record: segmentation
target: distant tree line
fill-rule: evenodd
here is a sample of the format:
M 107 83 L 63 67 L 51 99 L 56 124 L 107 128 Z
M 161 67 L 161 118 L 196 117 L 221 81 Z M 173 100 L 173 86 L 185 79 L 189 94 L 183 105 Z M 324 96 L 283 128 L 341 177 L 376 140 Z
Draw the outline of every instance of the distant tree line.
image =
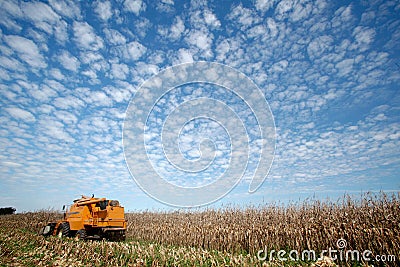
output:
M 0 215 L 14 214 L 16 210 L 15 208 L 11 207 L 6 207 L 4 208 L 0 208 Z

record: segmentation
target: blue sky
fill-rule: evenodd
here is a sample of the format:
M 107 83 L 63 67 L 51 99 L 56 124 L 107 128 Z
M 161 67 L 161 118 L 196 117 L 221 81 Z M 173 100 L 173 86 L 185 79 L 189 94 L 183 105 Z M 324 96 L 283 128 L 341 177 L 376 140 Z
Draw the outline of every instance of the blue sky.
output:
M 233 1 L 137 1 L 60 1 L 28 2 L 7 0 L 0 3 L 0 206 L 14 206 L 20 211 L 62 206 L 83 193 L 119 199 L 129 210 L 169 208 L 144 194 L 133 180 L 125 163 L 122 142 L 123 123 L 128 105 L 142 83 L 165 68 L 181 63 L 207 61 L 225 64 L 247 75 L 263 92 L 273 114 L 276 127 L 276 141 L 275 158 L 268 176 L 262 186 L 253 194 L 248 193 L 249 179 L 244 178 L 232 192 L 214 205 L 229 203 L 236 205 L 258 204 L 263 202 L 297 200 L 312 196 L 336 198 L 346 192 L 353 194 L 368 191 L 400 191 L 400 143 L 400 3 L 396 1 Z M 212 121 L 198 120 L 182 130 L 180 149 L 186 157 L 197 158 L 199 150 L 193 148 L 193 140 L 204 134 L 211 135 L 218 153 L 217 167 L 209 170 L 209 177 L 220 174 L 229 162 L 229 142 L 222 128 Z M 164 112 L 162 116 L 153 115 L 156 134 L 162 124 L 158 119 L 166 117 L 165 111 L 195 94 L 195 88 L 179 88 L 165 96 L 155 112 Z M 172 175 L 170 182 L 181 184 L 197 182 Z M 204 95 L 218 94 L 217 89 L 200 86 Z M 236 101 L 234 105 L 246 112 L 244 105 Z M 156 165 L 163 166 L 156 156 Z M 245 121 L 253 121 L 250 114 Z

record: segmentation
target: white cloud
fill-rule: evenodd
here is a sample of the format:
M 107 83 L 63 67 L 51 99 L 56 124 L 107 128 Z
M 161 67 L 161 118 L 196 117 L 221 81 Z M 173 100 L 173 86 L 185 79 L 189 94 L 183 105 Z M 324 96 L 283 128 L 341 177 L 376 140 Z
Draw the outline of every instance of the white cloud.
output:
M 80 58 L 81 62 L 85 64 L 89 64 L 100 61 L 105 61 L 103 57 L 100 53 L 96 51 L 97 52 L 91 51 L 85 51 L 80 54 Z
M 142 61 L 135 63 L 136 67 L 131 69 L 133 78 L 134 77 L 141 77 L 139 78 L 144 80 L 135 80 L 135 82 L 140 83 L 147 79 L 151 76 L 155 75 L 159 71 L 159 67 L 157 65 L 146 63 Z
M 192 30 L 189 34 L 187 38 L 188 43 L 192 45 L 194 45 L 200 49 L 205 50 L 207 50 L 211 48 L 212 40 L 212 36 L 208 35 L 208 33 L 202 31 L 196 30 Z
M 273 7 L 277 1 L 275 0 L 256 0 L 255 7 L 256 5 L 256 9 L 264 12 L 267 11 Z
M 38 47 L 42 52 L 47 52 L 48 50 L 48 46 L 46 42 L 47 40 L 48 34 L 45 34 L 47 33 L 41 31 L 35 30 L 31 28 L 32 29 L 29 29 L 25 35 L 25 37 L 32 40 Z M 50 34 L 52 30 L 52 29 L 50 27 L 49 32 Z
M 80 8 L 78 3 L 71 0 L 49 0 L 49 3 L 55 11 L 61 15 L 65 16 L 69 18 L 78 18 L 81 16 L 80 13 Z
M 59 43 L 64 44 L 68 39 L 69 38 L 68 33 L 68 28 L 67 23 L 63 20 L 62 20 L 58 22 L 57 25 L 54 26 L 54 34 L 56 38 L 56 39 Z
M 37 46 L 33 41 L 20 36 L 13 35 L 9 35 L 4 37 L 5 40 L 8 45 L 17 52 L 20 58 L 28 64 L 33 67 L 38 68 L 43 68 L 47 67 L 47 64 L 44 59 L 42 55 L 41 55 Z
M 347 75 L 351 72 L 353 67 L 354 59 L 346 59 L 336 64 L 336 68 L 338 69 L 339 73 L 339 75 L 343 76 Z
M 164 4 L 172 5 L 173 7 L 174 3 L 174 0 L 162 0 L 160 1 Z
M 111 17 L 112 16 L 111 3 L 110 1 L 106 1 L 102 2 L 103 1 L 99 1 L 94 3 L 95 7 L 95 11 L 99 17 L 101 19 L 105 21 L 109 20 Z
M 270 35 L 273 37 L 275 37 L 278 33 L 277 25 L 274 19 L 270 18 L 268 18 L 267 21 L 267 26 L 269 30 Z
M 76 22 L 76 20 L 73 24 L 74 36 L 74 38 L 78 47 L 84 50 L 89 50 L 96 51 L 102 48 L 103 48 L 103 41 L 100 37 L 96 35 L 93 28 L 86 22 Z
M 333 39 L 331 36 L 323 35 L 325 36 L 320 36 L 318 37 L 314 40 L 310 42 L 307 48 L 307 50 L 308 56 L 312 59 L 316 59 L 314 58 L 319 57 L 324 54 L 325 54 L 333 49 Z
M 18 32 L 22 30 L 22 28 L 18 23 L 17 24 L 13 18 L 17 17 L 18 18 L 22 17 L 22 12 L 19 7 L 18 3 L 11 1 L 3 1 L 1 4 L 0 14 L 1 18 L 0 23 L 9 29 L 15 30 Z
M 98 90 L 96 91 L 83 91 L 82 93 L 82 97 L 85 101 L 86 103 L 93 104 L 97 106 L 112 106 L 112 100 L 105 92 Z
M 297 22 L 303 20 L 309 16 L 313 10 L 314 8 L 312 4 L 313 3 L 305 3 L 299 2 L 294 6 L 293 11 L 293 12 L 291 15 L 291 20 L 295 22 Z
M 243 7 L 242 5 L 238 5 L 231 10 L 231 13 L 227 17 L 235 23 L 238 23 L 242 30 L 244 30 L 253 25 L 257 23 L 261 22 L 261 18 L 257 15 L 257 13 L 252 10 L 248 8 Z
M 287 13 L 293 9 L 295 2 L 290 0 L 284 0 L 280 1 L 275 10 L 275 13 L 277 18 L 280 19 L 284 18 L 286 13 Z
M 223 39 L 219 44 L 218 43 L 215 50 L 217 54 L 217 60 L 223 61 L 226 57 L 226 54 L 231 51 L 231 47 L 229 41 L 227 39 Z
M 135 41 L 128 43 L 126 47 L 129 55 L 132 60 L 137 60 L 143 56 L 147 50 L 145 46 L 136 41 Z
M 72 143 L 76 140 L 66 131 L 65 126 L 63 123 L 51 117 L 44 117 L 39 121 L 39 127 L 41 130 L 42 134 L 58 140 L 60 140 L 65 143 L 65 142 L 69 142 Z
M 375 35 L 376 35 L 375 30 L 367 27 L 366 27 L 359 26 L 355 28 L 353 32 L 353 35 L 355 39 L 357 48 L 362 52 L 367 50 L 368 49 L 370 44 L 374 41 Z
M 80 65 L 80 64 L 79 60 L 68 52 L 69 51 L 64 50 L 58 57 L 58 59 L 61 64 L 65 69 L 70 70 L 76 72 L 78 69 Z
M 1 67 L 16 71 L 26 71 L 26 70 L 22 64 L 17 60 L 13 58 L 9 57 L 0 56 L 0 65 Z
M 21 8 L 24 14 L 31 20 L 35 22 L 41 24 L 39 23 L 47 22 L 51 24 L 53 24 L 57 23 L 60 18 L 53 10 L 51 7 L 46 4 L 39 2 L 22 2 L 21 4 Z
M 112 97 L 115 102 L 120 103 L 129 100 L 131 96 L 131 92 L 123 86 L 124 87 L 118 88 L 120 87 L 107 87 L 103 89 L 106 93 Z M 123 113 L 122 117 L 126 116 Z M 119 116 L 121 116 L 120 114 Z
M 86 76 L 91 78 L 92 79 L 97 79 L 97 75 L 96 72 L 90 69 L 86 70 L 85 70 L 81 72 L 82 74 Z
M 374 10 L 371 10 L 364 12 L 362 15 L 360 23 L 363 24 L 368 24 L 375 19 L 376 15 L 375 11 Z
M 8 72 L 9 71 L 7 71 L 4 69 L 0 68 L 0 78 L 6 80 L 4 81 L 11 80 L 11 78 Z M 9 94 L 9 92 L 2 92 L 5 94 L 7 94 L 5 93 Z M 11 97 L 10 99 L 12 99 Z
M 279 72 L 283 71 L 287 68 L 288 64 L 289 64 L 287 60 L 282 60 L 278 62 L 272 65 L 274 66 L 271 67 L 271 71 L 274 72 Z
M 250 28 L 247 32 L 247 36 L 250 38 L 256 38 L 265 35 L 268 31 L 265 25 L 261 24 L 260 24 Z
M 182 34 L 185 30 L 185 26 L 183 21 L 180 17 L 176 17 L 174 21 L 174 24 L 171 26 L 170 31 L 169 38 L 173 39 L 171 40 L 176 40 L 180 38 Z
M 58 92 L 65 92 L 67 90 L 65 86 L 59 82 L 54 80 L 50 80 L 46 79 L 44 82 L 44 84 L 45 84 L 51 88 Z
M 211 27 L 215 28 L 219 28 L 221 25 L 220 21 L 217 19 L 216 15 L 209 10 L 206 10 L 204 13 L 204 19 L 206 24 Z
M 170 13 L 174 12 L 174 1 L 172 0 L 162 0 L 158 2 L 156 6 L 157 11 L 161 12 Z
M 35 84 L 33 84 L 28 88 L 27 88 L 29 93 L 32 97 L 32 98 L 44 103 L 48 101 L 52 98 L 57 96 L 57 91 L 52 88 L 48 85 L 46 84 L 42 84 L 40 87 Z
M 58 110 L 54 112 L 54 114 L 56 117 L 58 119 L 63 122 L 64 125 L 73 125 L 77 123 L 78 122 L 78 118 L 73 114 L 67 111 L 62 110 Z
M 335 13 L 331 23 L 332 23 L 332 29 L 335 31 L 339 31 L 344 29 L 349 26 L 349 23 L 353 20 L 352 9 L 352 5 L 348 5 L 350 6 L 344 6 L 339 8 Z
M 17 2 L 15 1 L 5 1 L 1 3 L 1 9 L 5 11 L 9 14 L 14 17 L 22 17 L 22 12 Z
M 70 95 L 69 96 L 63 97 L 59 97 L 54 100 L 53 103 L 55 107 L 67 110 L 68 109 L 72 108 L 74 110 L 78 110 L 84 106 L 85 104 L 82 100 L 74 96 Z
M 124 10 L 128 12 L 131 12 L 138 16 L 142 11 L 146 10 L 146 4 L 141 0 L 125 0 L 124 3 Z
M 40 29 L 48 34 L 52 34 L 54 33 L 56 37 L 58 42 L 63 43 L 67 40 L 68 36 L 67 31 L 67 25 L 56 12 L 54 12 L 52 8 L 46 4 L 39 2 L 22 2 L 21 8 L 26 18 L 33 22 L 36 28 Z
M 178 54 L 178 58 L 179 63 L 189 63 L 195 61 L 193 60 L 193 56 L 192 54 L 189 50 L 185 49 L 179 49 Z
M 129 69 L 127 65 L 125 64 L 112 64 L 111 69 L 111 74 L 113 78 L 122 79 L 120 80 L 125 80 L 127 76 L 128 73 L 129 75 Z
M 33 114 L 30 112 L 26 110 L 19 108 L 15 107 L 12 107 L 4 109 L 14 118 L 19 120 L 20 119 L 26 122 L 35 122 L 36 120 Z
M 135 31 L 135 35 L 136 35 L 141 38 L 143 38 L 147 35 L 149 30 L 151 30 L 152 24 L 149 19 L 148 19 L 144 17 L 140 16 L 136 22 L 134 26 Z
M 126 37 L 118 31 L 116 30 L 110 29 L 106 29 L 104 30 L 107 42 L 108 42 L 114 45 L 122 45 L 126 43 Z

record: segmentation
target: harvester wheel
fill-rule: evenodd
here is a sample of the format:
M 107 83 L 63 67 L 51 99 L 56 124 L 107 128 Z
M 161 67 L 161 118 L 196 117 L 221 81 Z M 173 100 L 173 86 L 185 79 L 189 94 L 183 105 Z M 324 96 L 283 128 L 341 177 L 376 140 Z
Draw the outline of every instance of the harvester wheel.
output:
M 58 234 L 57 234 L 59 238 L 68 237 L 70 236 L 70 227 L 68 222 L 64 222 L 59 225 Z
M 54 230 L 55 225 L 56 227 L 56 223 L 50 223 L 40 229 L 39 231 L 39 235 L 41 235 L 45 237 L 52 235 L 52 234 Z
M 107 237 L 108 240 L 111 241 L 125 241 L 125 231 L 123 230 L 119 231 L 112 231 L 108 232 Z
M 121 230 L 118 238 L 118 241 L 125 241 L 126 239 L 126 235 L 124 230 L 122 230 L 122 232 Z
M 83 229 L 79 230 L 78 230 L 76 234 L 76 239 L 79 240 L 85 240 L 87 238 L 87 234 L 85 230 Z
M 49 226 L 45 226 L 42 228 L 41 229 L 39 234 L 45 236 L 47 236 L 51 234 L 51 226 L 47 225 Z

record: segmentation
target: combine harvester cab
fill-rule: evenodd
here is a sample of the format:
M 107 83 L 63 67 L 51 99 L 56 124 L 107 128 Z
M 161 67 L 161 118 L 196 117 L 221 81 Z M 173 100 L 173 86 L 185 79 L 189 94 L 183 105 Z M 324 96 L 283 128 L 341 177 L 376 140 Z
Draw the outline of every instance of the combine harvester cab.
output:
M 89 238 L 94 239 L 100 239 L 105 238 L 112 241 L 121 241 L 125 240 L 125 236 L 127 225 L 124 215 L 124 209 L 117 200 L 108 200 L 105 198 L 98 198 L 81 196 L 82 198 L 75 200 L 68 210 L 64 214 L 64 219 L 57 222 L 51 222 L 41 229 L 40 233 L 44 236 L 48 236 L 52 235 L 60 237 L 75 237 L 79 239 L 85 239 Z M 62 209 L 65 210 L 65 205 Z

